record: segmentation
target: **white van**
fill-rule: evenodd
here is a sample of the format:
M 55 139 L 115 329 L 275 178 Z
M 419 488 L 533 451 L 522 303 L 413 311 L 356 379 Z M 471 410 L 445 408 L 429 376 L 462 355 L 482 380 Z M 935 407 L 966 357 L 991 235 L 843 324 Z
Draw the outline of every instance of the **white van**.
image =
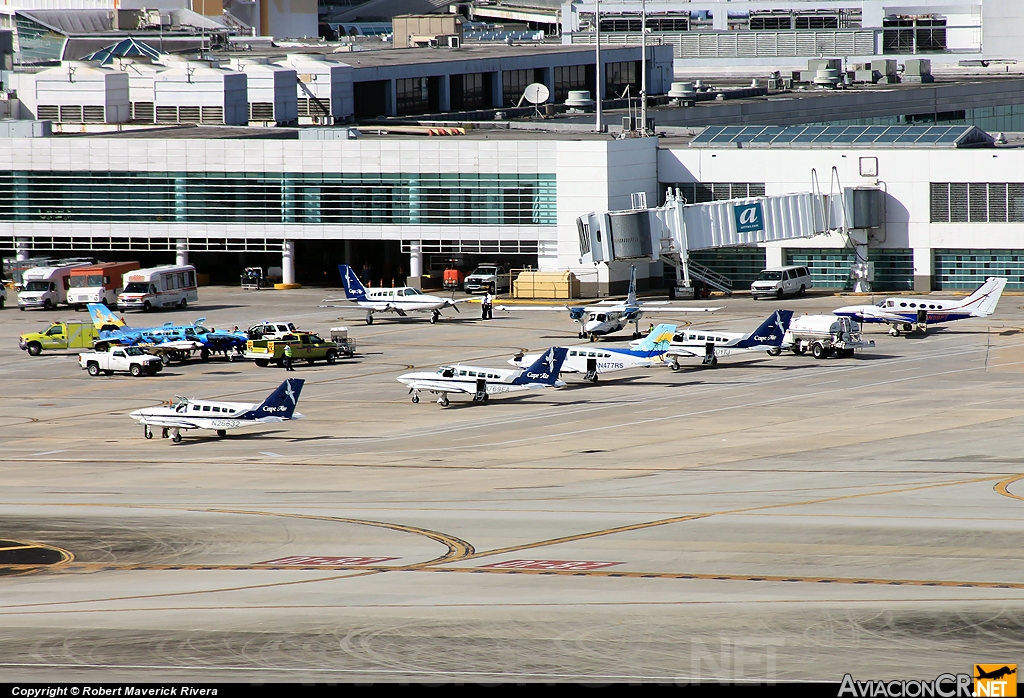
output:
M 70 286 L 70 280 L 71 270 L 78 266 L 85 266 L 88 262 L 84 262 L 66 266 L 54 267 L 36 267 L 25 270 L 22 279 L 22 289 L 18 294 L 18 301 L 19 309 L 23 311 L 27 308 L 38 308 L 51 309 L 67 302 L 67 292 Z
M 785 266 L 762 270 L 750 288 L 752 298 L 772 296 L 781 299 L 784 295 L 793 294 L 803 296 L 813 285 L 809 269 L 804 266 Z
M 198 294 L 195 268 L 190 265 L 165 265 L 152 268 L 134 270 L 123 274 L 124 291 L 117 296 L 118 307 L 122 310 L 136 309 L 144 311 L 164 307 L 186 308 L 188 303 L 198 301 Z

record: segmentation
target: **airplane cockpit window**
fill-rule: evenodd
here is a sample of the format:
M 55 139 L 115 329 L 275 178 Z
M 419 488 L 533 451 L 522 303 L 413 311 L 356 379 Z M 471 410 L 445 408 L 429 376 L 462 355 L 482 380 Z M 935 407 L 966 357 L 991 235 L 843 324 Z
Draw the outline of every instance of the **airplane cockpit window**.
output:
M 406 288 L 406 295 L 423 295 L 421 291 L 417 289 L 412 288 L 408 288 L 407 290 Z
M 454 369 L 450 368 L 442 368 L 440 372 L 442 376 L 447 378 L 454 377 L 455 373 Z
M 604 314 L 598 314 L 596 318 L 598 322 L 604 322 L 607 320 L 607 316 Z
M 882 301 L 878 303 L 879 308 L 880 307 L 893 307 L 895 306 L 895 302 L 891 300 L 887 300 L 889 301 Z

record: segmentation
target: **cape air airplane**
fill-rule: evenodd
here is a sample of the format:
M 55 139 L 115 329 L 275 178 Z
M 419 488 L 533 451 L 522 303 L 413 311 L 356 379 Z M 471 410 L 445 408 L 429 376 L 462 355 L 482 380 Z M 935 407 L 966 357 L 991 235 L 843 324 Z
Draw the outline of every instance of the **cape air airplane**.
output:
M 585 346 L 567 347 L 568 355 L 562 367 L 562 373 L 584 373 L 584 379 L 596 384 L 599 375 L 634 368 L 647 368 L 653 366 L 669 348 L 677 326 L 672 324 L 660 324 L 651 331 L 647 337 L 635 343 L 633 348 L 596 348 Z M 520 367 L 534 363 L 542 354 L 519 354 L 507 363 Z
M 440 311 L 445 308 L 453 308 L 460 313 L 457 304 L 466 300 L 445 299 L 437 296 L 423 294 L 419 289 L 408 287 L 384 288 L 365 288 L 355 273 L 348 265 L 343 264 L 338 267 L 347 298 L 332 298 L 324 299 L 319 307 L 348 307 L 353 303 L 366 310 L 366 324 L 372 325 L 375 313 L 392 312 L 404 318 L 410 312 L 430 312 L 430 324 L 435 323 L 441 316 Z
M 398 381 L 409 386 L 412 402 L 419 403 L 419 392 L 425 391 L 440 395 L 437 403 L 447 408 L 449 404 L 448 393 L 473 394 L 473 403 L 487 403 L 490 396 L 562 386 L 566 384 L 557 377 L 567 354 L 566 348 L 552 347 L 526 368 L 515 370 L 478 367 L 460 364 L 441 366 L 435 373 L 421 372 L 408 373 L 397 377 Z
M 994 312 L 1008 279 L 1001 277 L 990 277 L 967 298 L 957 300 L 939 299 L 928 296 L 907 296 L 887 298 L 874 305 L 845 306 L 832 311 L 835 315 L 851 317 L 862 323 L 885 323 L 890 326 L 889 334 L 893 336 L 919 329 L 926 333 L 928 325 L 976 317 L 988 317 Z
M 287 421 L 302 418 L 295 410 L 304 381 L 300 379 L 287 379 L 262 402 L 257 404 L 191 399 L 179 396 L 164 406 L 140 409 L 128 415 L 144 427 L 144 435 L 147 440 L 153 437 L 152 427 L 162 427 L 162 438 L 170 437 L 174 443 L 180 443 L 182 439 L 181 432 L 190 429 L 200 429 L 215 430 L 218 437 L 225 437 L 227 430 Z
M 680 368 L 680 360 L 700 358 L 702 365 L 716 366 L 721 358 L 752 352 L 765 351 L 772 356 L 778 356 L 781 352 L 782 340 L 793 314 L 791 310 L 777 310 L 752 332 L 747 334 L 688 328 L 684 331 L 677 333 L 663 357 L 664 362 L 677 372 Z

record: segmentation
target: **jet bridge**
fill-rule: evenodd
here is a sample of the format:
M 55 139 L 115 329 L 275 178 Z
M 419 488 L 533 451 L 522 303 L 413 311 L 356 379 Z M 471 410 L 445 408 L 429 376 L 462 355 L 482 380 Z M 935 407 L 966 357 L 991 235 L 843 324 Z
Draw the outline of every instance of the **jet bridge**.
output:
M 838 230 L 845 230 L 845 214 L 842 196 L 830 196 L 808 192 L 690 204 L 670 188 L 664 205 L 656 208 L 645 208 L 643 198 L 634 196 L 635 209 L 589 214 L 577 219 L 582 263 L 648 259 L 652 261 L 663 261 L 675 267 L 680 285 L 690 288 L 692 276 L 708 283 L 707 275 L 688 261 L 689 251 L 724 247 L 747 246 L 776 241 L 805 238 Z M 709 283 L 722 290 L 731 291 L 731 282 L 719 274 Z

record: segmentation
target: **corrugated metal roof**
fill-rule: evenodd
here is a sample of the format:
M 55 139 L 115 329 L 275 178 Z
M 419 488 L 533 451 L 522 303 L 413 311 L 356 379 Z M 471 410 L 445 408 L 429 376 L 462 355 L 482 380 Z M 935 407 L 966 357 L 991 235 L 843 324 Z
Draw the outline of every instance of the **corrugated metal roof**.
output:
M 394 16 L 412 14 L 431 14 L 439 12 L 446 12 L 450 0 L 369 0 L 369 1 L 345 11 L 330 15 L 328 21 L 332 23 L 338 23 L 368 21 L 390 21 Z

